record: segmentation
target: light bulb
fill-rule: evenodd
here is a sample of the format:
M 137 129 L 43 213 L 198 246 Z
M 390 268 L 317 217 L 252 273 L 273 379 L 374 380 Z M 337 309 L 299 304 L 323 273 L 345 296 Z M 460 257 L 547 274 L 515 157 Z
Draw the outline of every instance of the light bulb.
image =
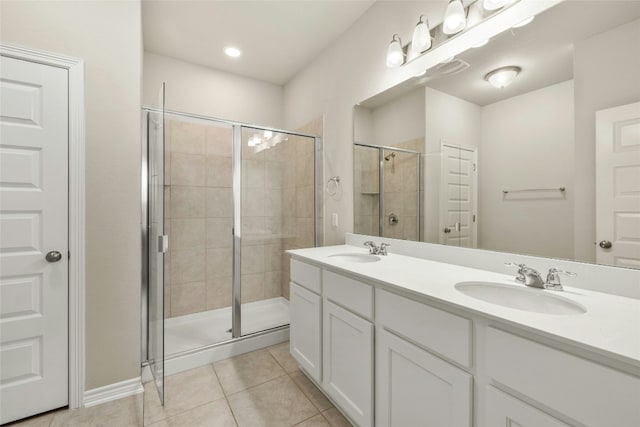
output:
M 486 80 L 493 86 L 500 89 L 509 86 L 513 82 L 517 75 L 521 72 L 521 68 L 516 66 L 507 66 L 494 70 L 490 72 L 485 76 L 485 80 Z
M 512 0 L 484 0 L 483 2 L 483 6 L 485 10 L 491 11 L 492 10 L 496 10 L 501 8 L 512 2 Z
M 237 48 L 235 47 L 229 46 L 224 48 L 224 52 L 227 56 L 235 58 L 235 57 L 239 57 L 241 55 L 241 51 Z
M 431 36 L 427 19 L 423 20 L 424 16 L 421 16 L 419 21 L 416 26 L 413 33 L 412 42 L 412 50 L 416 53 L 421 53 L 427 50 L 431 47 Z
M 461 31 L 465 28 L 466 24 L 466 17 L 464 8 L 462 4 L 461 0 L 451 0 L 447 7 L 444 20 L 443 27 L 443 32 L 448 35 L 455 34 Z
M 533 16 L 530 17 L 513 26 L 512 28 L 519 28 L 527 25 L 533 21 L 535 17 Z
M 386 63 L 387 67 L 392 68 L 398 67 L 404 63 L 404 54 L 400 38 L 396 33 L 393 37 L 389 45 L 387 52 Z

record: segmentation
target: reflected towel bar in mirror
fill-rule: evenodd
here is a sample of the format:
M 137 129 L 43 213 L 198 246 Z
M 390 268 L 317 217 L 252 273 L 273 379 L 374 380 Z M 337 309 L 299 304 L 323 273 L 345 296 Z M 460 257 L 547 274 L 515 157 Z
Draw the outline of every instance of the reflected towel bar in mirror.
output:
M 518 192 L 526 192 L 547 191 L 556 191 L 565 192 L 566 188 L 563 186 L 559 187 L 553 188 L 547 188 L 525 189 L 518 189 L 512 190 L 504 189 L 502 190 L 503 194 L 513 193 Z

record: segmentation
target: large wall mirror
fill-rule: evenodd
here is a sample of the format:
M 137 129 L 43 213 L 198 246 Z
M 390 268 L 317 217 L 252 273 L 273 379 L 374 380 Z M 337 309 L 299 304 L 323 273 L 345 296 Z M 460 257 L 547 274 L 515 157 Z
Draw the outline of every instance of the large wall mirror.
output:
M 415 77 L 354 107 L 354 229 L 356 233 L 636 268 L 640 268 L 640 1 L 565 1 L 536 16 L 533 21 L 506 31 Z

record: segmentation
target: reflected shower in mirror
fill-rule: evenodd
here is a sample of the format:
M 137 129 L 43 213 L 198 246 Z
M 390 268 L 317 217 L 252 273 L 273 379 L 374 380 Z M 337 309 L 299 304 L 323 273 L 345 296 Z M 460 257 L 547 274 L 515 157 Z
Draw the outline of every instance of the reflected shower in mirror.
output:
M 434 243 L 640 268 L 640 67 L 637 45 L 640 40 L 640 2 L 612 1 L 573 1 L 561 3 L 537 16 L 530 24 L 513 28 L 462 54 L 357 105 L 354 110 L 355 232 Z M 408 149 L 421 153 L 420 181 L 423 191 L 419 208 L 421 231 L 413 235 L 384 233 L 390 211 L 383 205 L 392 198 L 378 188 L 383 197 L 367 196 L 371 184 L 386 183 L 384 156 L 364 152 L 362 144 L 406 148 L 407 143 L 415 143 Z M 378 216 L 369 213 L 378 210 Z

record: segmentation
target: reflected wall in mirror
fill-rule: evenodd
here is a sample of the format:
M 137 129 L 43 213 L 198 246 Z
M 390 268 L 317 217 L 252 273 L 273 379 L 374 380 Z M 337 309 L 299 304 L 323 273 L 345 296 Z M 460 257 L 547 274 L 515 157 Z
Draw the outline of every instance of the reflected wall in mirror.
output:
M 640 1 L 566 1 L 537 16 L 531 24 L 496 35 L 487 44 L 470 50 L 354 107 L 355 232 L 436 243 L 598 263 L 640 269 L 640 56 L 637 51 L 640 40 Z M 385 233 L 392 199 L 383 188 L 383 207 L 366 190 L 377 181 L 386 184 L 384 162 L 358 144 L 397 147 L 412 142 L 411 150 L 422 153 L 420 171 L 423 194 L 419 209 L 418 234 Z M 509 66 L 521 68 L 510 85 L 497 89 L 485 78 L 490 71 Z

